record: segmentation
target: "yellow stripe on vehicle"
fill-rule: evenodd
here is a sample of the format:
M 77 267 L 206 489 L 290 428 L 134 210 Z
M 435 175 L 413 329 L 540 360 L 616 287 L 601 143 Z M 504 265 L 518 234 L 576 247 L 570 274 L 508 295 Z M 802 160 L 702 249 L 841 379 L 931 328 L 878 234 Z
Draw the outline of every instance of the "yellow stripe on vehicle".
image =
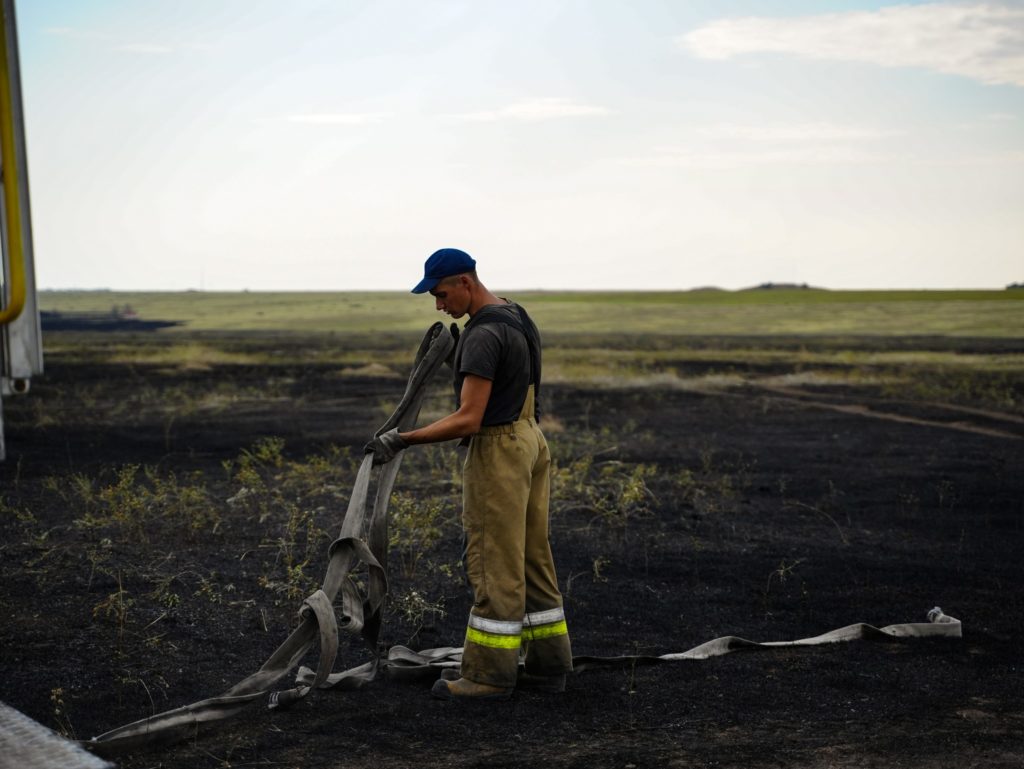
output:
M 10 66 L 10 52 L 8 46 L 8 19 L 5 12 L 0 14 L 0 152 L 2 167 L 4 204 L 7 228 L 8 278 L 9 299 L 7 305 L 0 309 L 0 326 L 9 323 L 17 318 L 25 306 L 26 295 L 25 266 L 20 193 L 18 187 L 19 169 L 17 163 L 13 106 L 13 89 L 11 80 L 14 72 Z M 0 305 L 4 297 L 0 292 Z

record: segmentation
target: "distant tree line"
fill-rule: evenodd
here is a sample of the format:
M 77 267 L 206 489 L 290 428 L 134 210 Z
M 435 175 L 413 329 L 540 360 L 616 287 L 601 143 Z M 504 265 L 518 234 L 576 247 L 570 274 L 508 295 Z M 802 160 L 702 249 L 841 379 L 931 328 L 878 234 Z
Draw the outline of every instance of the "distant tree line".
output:
M 811 287 L 806 283 L 786 283 L 764 282 L 755 287 L 755 290 L 776 290 L 780 289 L 791 290 L 797 289 L 804 290 L 809 290 Z

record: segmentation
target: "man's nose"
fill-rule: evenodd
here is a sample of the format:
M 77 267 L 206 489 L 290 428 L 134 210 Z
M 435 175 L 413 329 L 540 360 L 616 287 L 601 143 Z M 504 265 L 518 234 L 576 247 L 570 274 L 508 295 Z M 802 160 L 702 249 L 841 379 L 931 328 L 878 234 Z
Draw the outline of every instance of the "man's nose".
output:
M 443 308 L 443 304 L 441 299 L 440 298 L 436 298 L 435 302 L 437 311 L 441 311 Z

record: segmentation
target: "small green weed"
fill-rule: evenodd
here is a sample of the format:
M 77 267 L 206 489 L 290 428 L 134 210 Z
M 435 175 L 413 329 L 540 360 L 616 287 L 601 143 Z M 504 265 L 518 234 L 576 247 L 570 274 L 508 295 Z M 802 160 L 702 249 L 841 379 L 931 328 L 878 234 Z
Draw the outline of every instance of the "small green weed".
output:
M 770 614 L 771 606 L 771 594 L 773 582 L 783 585 L 794 575 L 796 567 L 803 563 L 805 559 L 797 559 L 789 563 L 784 557 L 780 562 L 779 566 L 769 573 L 763 592 L 763 597 L 766 614 Z
M 443 598 L 433 602 L 414 588 L 396 595 L 392 595 L 389 600 L 392 608 L 400 618 L 412 628 L 411 634 L 407 640 L 407 644 L 413 643 L 421 630 L 445 618 L 446 612 Z
M 77 736 L 69 718 L 64 698 L 65 694 L 63 687 L 51 688 L 50 699 L 53 710 L 53 719 L 56 725 L 56 729 L 57 733 L 66 738 L 72 740 L 77 740 Z
M 552 513 L 563 514 L 576 511 L 591 513 L 592 521 L 598 520 L 614 527 L 625 527 L 630 519 L 647 514 L 657 499 L 647 483 L 658 471 L 654 465 L 628 463 L 617 460 L 596 461 L 593 454 L 586 454 L 564 466 L 555 466 L 552 473 Z
M 117 648 L 117 655 L 121 654 L 123 650 L 123 642 L 130 611 L 136 601 L 124 587 L 120 572 L 117 577 L 117 590 L 110 594 L 106 598 L 94 605 L 92 614 L 95 619 L 102 617 L 109 621 L 112 621 L 116 630 Z
M 186 537 L 191 540 L 203 533 L 216 532 L 220 523 L 220 515 L 203 482 L 201 473 L 193 473 L 183 484 L 173 472 L 161 472 L 152 467 L 142 468 L 134 463 L 114 470 L 114 481 L 105 484 L 80 474 L 71 476 L 68 482 L 69 489 L 62 495 L 72 498 L 84 509 L 84 513 L 74 521 L 77 526 L 92 529 L 116 528 L 120 531 L 122 538 L 142 542 L 148 541 L 150 529 L 154 524 L 183 526 Z
M 403 577 L 414 577 L 422 560 L 441 540 L 447 528 L 454 528 L 455 518 L 451 503 L 444 497 L 425 497 L 406 492 L 394 492 L 390 504 L 389 549 L 397 555 Z

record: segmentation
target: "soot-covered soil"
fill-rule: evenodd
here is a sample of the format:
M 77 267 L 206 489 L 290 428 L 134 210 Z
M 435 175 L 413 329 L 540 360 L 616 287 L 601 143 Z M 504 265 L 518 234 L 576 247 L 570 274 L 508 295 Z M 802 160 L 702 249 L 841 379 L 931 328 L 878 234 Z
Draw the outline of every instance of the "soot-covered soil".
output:
M 553 384 L 546 387 L 549 434 L 561 471 L 552 535 L 576 655 L 677 653 L 724 634 L 760 641 L 805 638 L 858 621 L 881 625 L 922 621 L 934 604 L 963 621 L 963 640 L 864 641 L 821 647 L 737 653 L 714 659 L 580 672 L 561 696 L 520 692 L 510 702 L 462 706 L 430 700 L 427 686 L 381 680 L 358 692 L 318 692 L 291 710 L 270 712 L 261 706 L 182 743 L 117 758 L 123 767 L 755 767 L 1018 767 L 1024 764 L 1024 557 L 1024 420 L 1009 414 L 969 412 L 838 387 L 734 388 L 726 390 L 596 389 Z M 63 362 L 58 357 L 30 396 L 6 404 L 9 460 L 0 468 L 3 538 L 0 547 L 1 699 L 47 725 L 84 739 L 141 717 L 220 693 L 258 667 L 294 625 L 295 589 L 318 578 L 328 540 L 340 524 L 354 472 L 351 461 L 402 392 L 402 377 L 337 375 L 334 366 L 208 366 L 191 368 Z M 447 450 L 408 458 L 396 485 L 414 519 L 416 503 L 435 505 L 440 541 L 423 549 L 398 540 L 384 640 L 423 648 L 460 644 L 469 600 L 458 573 L 456 454 Z M 159 393 L 170 392 L 196 395 L 194 407 L 161 408 Z M 262 505 L 251 504 L 254 480 L 239 477 L 246 466 L 263 479 Z M 338 662 L 339 669 L 368 658 L 355 641 Z M 156 493 L 173 480 L 178 508 Z M 439 412 L 448 396 L 441 384 L 430 407 Z M 147 517 L 146 505 L 158 501 L 167 517 Z M 288 517 L 271 508 L 301 498 Z M 267 437 L 284 439 L 261 455 Z M 298 491 L 277 494 L 275 481 Z

